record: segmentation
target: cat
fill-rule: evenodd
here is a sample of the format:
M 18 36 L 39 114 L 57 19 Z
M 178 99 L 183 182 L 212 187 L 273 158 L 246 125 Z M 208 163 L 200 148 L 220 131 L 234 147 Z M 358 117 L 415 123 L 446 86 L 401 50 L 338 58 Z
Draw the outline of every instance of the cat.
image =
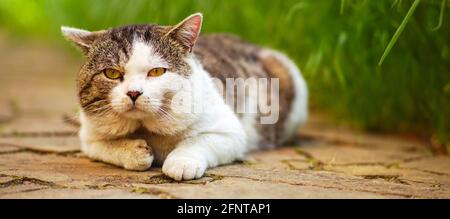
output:
M 307 106 L 308 93 L 306 84 L 297 66 L 285 55 L 274 50 L 255 46 L 233 35 L 219 34 L 199 36 L 203 20 L 201 12 L 189 16 L 178 24 L 171 26 L 165 26 L 149 24 L 126 26 L 91 32 L 86 30 L 62 26 L 61 30 L 64 37 L 81 49 L 84 54 L 85 62 L 79 72 L 77 79 L 77 89 L 80 107 L 80 126 L 79 134 L 82 150 L 89 158 L 122 167 L 129 170 L 142 171 L 146 170 L 154 164 L 161 165 L 164 174 L 176 180 L 189 180 L 202 177 L 207 169 L 232 162 L 244 158 L 247 152 L 260 148 L 272 148 L 292 138 L 300 126 L 306 121 L 308 113 Z M 268 102 L 277 106 L 270 109 L 276 120 L 261 122 L 268 112 L 236 112 L 235 101 L 244 99 L 244 106 L 255 106 L 260 100 L 256 101 L 255 93 L 233 94 L 234 88 L 223 90 L 231 79 L 277 79 L 278 87 L 257 90 L 256 95 L 268 96 Z M 231 97 L 237 97 L 232 101 L 226 101 L 225 96 L 231 92 Z M 273 91 L 278 95 L 267 95 Z M 259 81 L 253 80 L 253 85 Z

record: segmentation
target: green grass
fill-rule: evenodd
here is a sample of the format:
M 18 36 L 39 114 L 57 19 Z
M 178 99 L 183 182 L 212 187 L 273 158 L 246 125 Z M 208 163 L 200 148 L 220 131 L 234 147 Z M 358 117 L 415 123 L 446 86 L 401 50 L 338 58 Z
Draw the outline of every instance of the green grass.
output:
M 390 52 L 392 48 L 396 43 L 400 35 L 403 31 L 406 26 L 407 23 L 411 18 L 416 9 L 420 2 L 420 0 L 415 0 L 413 4 L 410 8 L 402 22 L 394 34 L 394 35 L 386 48 L 378 64 L 380 66 L 381 66 L 387 56 Z M 446 0 L 442 1 L 445 2 Z
M 449 142 L 450 128 L 450 26 L 447 0 L 281 0 L 247 0 L 243 1 L 233 0 L 222 1 L 214 0 L 129 1 L 115 0 L 110 1 L 68 0 L 1 0 L 0 5 L 0 25 L 14 34 L 62 41 L 59 35 L 59 26 L 63 24 L 92 30 L 132 23 L 150 23 L 173 24 L 191 13 L 199 11 L 204 13 L 204 32 L 230 32 L 238 34 L 250 41 L 279 49 L 293 57 L 302 69 L 307 80 L 311 91 L 311 100 L 314 106 L 331 112 L 339 119 L 369 130 L 415 132 L 424 135 L 432 135 L 445 144 Z

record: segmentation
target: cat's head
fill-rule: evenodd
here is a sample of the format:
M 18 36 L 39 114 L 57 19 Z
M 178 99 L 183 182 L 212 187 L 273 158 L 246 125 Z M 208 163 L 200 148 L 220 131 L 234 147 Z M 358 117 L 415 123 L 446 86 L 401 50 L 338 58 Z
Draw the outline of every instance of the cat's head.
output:
M 87 58 L 79 73 L 77 84 L 80 104 L 86 114 L 101 116 L 105 114 L 112 114 L 137 119 L 158 115 L 166 115 L 172 96 L 183 89 L 182 82 L 191 75 L 192 70 L 187 60 L 199 35 L 202 22 L 202 15 L 198 13 L 190 16 L 174 26 L 146 25 L 133 25 L 92 32 L 74 28 L 62 27 L 63 35 L 81 49 Z

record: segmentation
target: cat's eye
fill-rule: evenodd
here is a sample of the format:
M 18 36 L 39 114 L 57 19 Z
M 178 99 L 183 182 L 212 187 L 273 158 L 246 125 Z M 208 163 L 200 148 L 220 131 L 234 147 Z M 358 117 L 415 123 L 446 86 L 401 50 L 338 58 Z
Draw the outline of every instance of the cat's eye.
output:
M 155 77 L 163 75 L 166 71 L 168 69 L 164 68 L 155 68 L 151 69 L 148 73 L 148 76 L 151 77 Z
M 112 79 L 118 79 L 122 78 L 122 73 L 119 71 L 115 69 L 114 69 L 109 68 L 104 70 L 104 74 L 107 78 Z

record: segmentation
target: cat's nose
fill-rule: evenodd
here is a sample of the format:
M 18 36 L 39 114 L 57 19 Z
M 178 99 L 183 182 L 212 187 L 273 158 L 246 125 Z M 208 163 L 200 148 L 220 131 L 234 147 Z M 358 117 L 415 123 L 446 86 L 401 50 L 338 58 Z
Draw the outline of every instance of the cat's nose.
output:
M 137 100 L 136 99 L 142 94 L 142 92 L 138 91 L 128 91 L 127 94 L 133 102 Z

